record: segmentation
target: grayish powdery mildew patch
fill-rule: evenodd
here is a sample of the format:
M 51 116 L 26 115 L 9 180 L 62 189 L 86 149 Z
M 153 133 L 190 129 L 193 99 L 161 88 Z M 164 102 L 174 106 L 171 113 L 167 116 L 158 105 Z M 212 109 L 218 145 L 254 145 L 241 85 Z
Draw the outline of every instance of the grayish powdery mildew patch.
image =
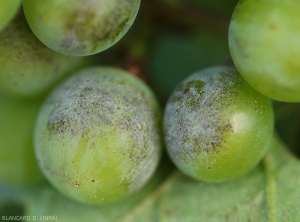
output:
M 205 152 L 209 154 L 213 153 L 217 153 L 220 146 L 224 141 L 223 134 L 228 131 L 232 131 L 232 126 L 230 122 L 224 118 L 221 112 L 229 103 L 234 103 L 237 93 L 232 86 L 235 86 L 241 82 L 237 79 L 233 78 L 230 73 L 222 72 L 216 67 L 214 71 L 210 70 L 206 72 L 196 73 L 184 81 L 173 93 L 166 109 L 165 130 L 171 133 L 167 133 L 167 141 L 168 147 L 173 147 L 172 154 L 174 157 L 183 155 L 186 162 L 201 152 Z M 217 75 L 210 75 L 215 71 L 221 73 Z M 195 124 L 196 120 L 199 124 Z
M 46 160 L 42 163 L 44 168 L 51 174 L 59 179 L 63 178 L 67 181 L 71 183 L 77 184 L 77 188 L 80 188 L 78 180 L 70 178 L 64 171 L 66 165 L 73 164 L 76 169 L 80 172 L 89 171 L 84 166 L 80 165 L 85 157 L 86 152 L 94 152 L 96 158 L 100 158 L 103 162 L 99 163 L 113 168 L 116 167 L 122 169 L 123 174 L 119 176 L 130 192 L 136 191 L 145 184 L 155 170 L 159 160 L 161 149 L 161 137 L 160 126 L 161 114 L 157 103 L 153 95 L 150 91 L 143 83 L 121 70 L 109 68 L 92 68 L 76 75 L 60 85 L 49 97 L 42 108 L 36 132 L 41 131 L 36 138 L 36 143 L 43 143 L 38 145 L 39 153 L 43 153 L 45 149 L 52 149 L 46 144 L 55 141 L 61 148 L 62 156 L 68 153 L 72 155 L 72 163 L 68 160 L 62 162 L 59 170 L 52 168 L 50 163 Z M 115 166 L 116 163 L 107 163 L 105 157 L 101 157 L 103 152 L 113 156 L 115 152 L 123 160 Z M 72 144 L 66 143 L 73 140 Z M 100 140 L 104 144 L 98 144 Z M 90 177 L 86 181 L 91 182 Z

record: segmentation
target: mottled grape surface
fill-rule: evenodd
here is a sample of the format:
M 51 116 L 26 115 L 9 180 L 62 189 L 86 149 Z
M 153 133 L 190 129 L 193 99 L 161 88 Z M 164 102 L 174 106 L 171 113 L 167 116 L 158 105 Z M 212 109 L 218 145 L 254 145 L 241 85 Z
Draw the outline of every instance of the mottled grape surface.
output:
M 24 185 L 33 184 L 43 180 L 43 176 L 37 164 L 34 153 L 33 142 L 33 131 L 37 114 L 42 101 L 38 100 L 28 100 L 11 98 L 1 95 L 0 96 L 0 183 L 11 185 Z
M 267 148 L 271 138 L 273 130 L 273 114 L 270 100 L 256 91 L 246 83 L 236 70 L 232 68 L 222 67 L 212 67 L 198 72 L 192 75 L 182 82 L 174 91 L 170 97 L 166 106 L 164 120 L 164 128 L 166 145 L 169 153 L 175 164 L 186 174 L 198 180 L 210 182 L 217 182 L 237 177 L 245 173 L 254 167 L 262 158 Z
M 161 111 L 151 91 L 143 82 L 121 70 L 107 67 L 101 68 L 96 67 L 84 70 L 66 81 L 53 91 L 45 102 L 39 114 L 35 131 L 35 145 L 36 155 L 41 168 L 48 179 L 54 186 L 64 194 L 74 199 L 85 203 L 96 204 L 109 203 L 123 198 L 137 191 L 146 183 L 153 173 L 158 163 L 161 151 L 161 137 L 160 133 Z
M 300 64 L 299 60 L 300 54 L 300 22 L 299 18 L 300 10 L 300 5 L 298 0 L 255 0 L 241 0 L 234 11 L 230 25 L 229 32 L 229 44 L 232 57 L 236 66 L 240 73 L 253 88 L 270 98 L 281 101 L 290 102 L 300 102 Z
M 0 0 L 0 31 L 10 22 L 17 12 L 20 7 L 21 3 L 21 0 Z
M 0 92 L 10 95 L 25 97 L 30 97 L 39 96 L 44 93 L 45 93 L 59 80 L 66 75 L 82 66 L 83 58 L 65 56 L 55 52 L 45 46 L 37 39 L 28 26 L 28 25 L 23 14 L 19 14 L 0 34 Z
M 140 0 L 70 0 L 66 1 L 56 0 L 23 0 L 23 7 L 28 23 L 35 34 L 45 45 L 54 50 L 63 54 L 82 56 L 94 54 L 102 51 L 110 47 L 122 38 L 132 25 L 138 12 Z

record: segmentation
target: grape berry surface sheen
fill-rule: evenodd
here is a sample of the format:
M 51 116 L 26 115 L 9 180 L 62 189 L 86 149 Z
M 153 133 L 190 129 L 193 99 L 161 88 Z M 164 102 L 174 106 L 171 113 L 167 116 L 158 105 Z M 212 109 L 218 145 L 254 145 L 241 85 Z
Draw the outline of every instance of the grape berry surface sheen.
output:
M 60 191 L 73 199 L 90 204 L 103 204 L 119 200 L 139 190 L 148 180 L 152 175 L 158 164 L 161 152 L 161 111 L 155 98 L 147 86 L 141 81 L 124 71 L 114 68 L 90 68 L 80 72 L 64 82 L 53 91 L 45 102 L 39 114 L 35 130 L 35 150 L 40 167 L 50 182 Z
M 264 95 L 275 100 L 287 102 L 300 102 L 300 64 L 299 60 L 300 54 L 300 19 L 299 21 L 300 7 L 299 0 L 287 0 L 283 1 L 279 0 L 242 0 L 236 7 L 231 20 L 229 31 L 229 45 L 233 61 L 240 73 L 251 86 Z
M 251 169 L 261 160 L 267 149 L 273 133 L 273 113 L 270 100 L 256 91 L 246 83 L 235 69 L 223 67 L 212 67 L 198 72 L 184 80 L 173 92 L 167 103 L 165 111 L 164 128 L 166 145 L 169 153 L 172 159 L 179 169 L 186 174 L 198 180 L 208 182 L 217 182 L 237 177 L 245 173 Z
M 23 6 L 25 15 L 30 27 L 35 34 L 45 45 L 54 50 L 63 54 L 78 56 L 84 56 L 98 53 L 110 47 L 122 38 L 132 25 L 137 15 L 140 4 L 140 0 L 91 0 L 87 1 L 77 0 L 70 0 L 66 1 L 56 0 L 23 0 Z

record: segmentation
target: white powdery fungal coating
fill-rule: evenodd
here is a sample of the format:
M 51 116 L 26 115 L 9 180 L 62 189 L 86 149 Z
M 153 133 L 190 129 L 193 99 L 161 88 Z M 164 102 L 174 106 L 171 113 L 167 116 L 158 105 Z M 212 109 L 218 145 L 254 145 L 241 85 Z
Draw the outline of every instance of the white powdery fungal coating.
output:
M 270 100 L 254 90 L 246 83 L 235 69 L 224 67 L 213 67 L 198 72 L 184 80 L 173 92 L 168 101 L 165 110 L 164 127 L 166 146 L 171 157 L 176 165 L 185 173 L 196 179 L 211 182 L 220 181 L 236 177 L 248 171 L 255 166 L 264 154 L 271 138 L 273 126 L 273 116 Z
M 81 72 L 58 86 L 45 102 L 40 112 L 35 131 L 35 148 L 39 164 L 50 182 L 62 192 L 73 198 L 87 203 L 98 204 L 111 202 L 120 199 L 140 189 L 152 175 L 158 163 L 161 151 L 161 140 L 160 129 L 161 111 L 151 91 L 141 81 L 121 70 L 113 68 L 91 68 Z

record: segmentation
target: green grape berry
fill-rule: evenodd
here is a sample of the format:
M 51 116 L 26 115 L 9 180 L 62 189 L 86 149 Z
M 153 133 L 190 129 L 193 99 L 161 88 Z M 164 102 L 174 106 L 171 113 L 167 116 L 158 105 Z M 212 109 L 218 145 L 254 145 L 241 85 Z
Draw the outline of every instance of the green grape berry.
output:
M 148 87 L 138 79 L 119 69 L 106 67 L 96 67 L 83 70 L 61 84 L 51 93 L 40 110 L 35 129 L 35 146 L 36 156 L 42 170 L 52 185 L 64 194 L 75 200 L 90 204 L 104 204 L 119 200 L 139 190 L 150 178 L 158 164 L 161 151 L 161 134 L 160 129 L 161 111 L 154 96 Z
M 168 151 L 172 159 L 179 169 L 188 175 L 198 180 L 209 182 L 219 182 L 237 177 L 252 169 L 261 159 L 265 153 L 270 142 L 273 130 L 273 113 L 270 100 L 256 91 L 247 83 L 244 80 L 235 69 L 224 67 L 212 67 L 198 72 L 192 75 L 182 82 L 173 92 L 168 101 L 165 109 L 164 124 L 165 140 Z
M 21 0 L 0 0 L 0 32 L 13 18 L 17 12 L 20 7 L 21 3 Z
M 19 14 L 0 34 L 0 92 L 9 95 L 24 97 L 30 97 L 39 96 L 45 93 L 58 81 L 63 77 L 82 66 L 83 58 L 65 56 L 55 52 L 42 44 L 34 35 L 28 26 L 23 14 Z
M 91 0 L 87 1 L 77 0 L 70 0 L 66 1 L 56 0 L 23 0 L 23 7 L 29 25 L 35 34 L 45 45 L 54 50 L 63 54 L 78 56 L 83 56 L 90 55 L 101 52 L 110 47 L 122 38 L 132 25 L 138 12 L 140 0 Z
M 234 11 L 230 25 L 229 32 L 229 45 L 233 60 L 240 73 L 251 86 L 261 93 L 270 98 L 281 101 L 290 102 L 300 102 L 300 65 L 299 61 L 300 53 L 300 22 L 299 18 L 300 10 L 300 5 L 298 0 L 287 0 L 283 1 L 277 0 L 241 0 Z
M 0 95 L 0 183 L 19 186 L 33 184 L 41 181 L 43 177 L 37 164 L 34 153 L 33 142 L 33 132 L 36 118 L 40 106 L 42 102 L 39 100 L 29 100 L 12 98 Z

